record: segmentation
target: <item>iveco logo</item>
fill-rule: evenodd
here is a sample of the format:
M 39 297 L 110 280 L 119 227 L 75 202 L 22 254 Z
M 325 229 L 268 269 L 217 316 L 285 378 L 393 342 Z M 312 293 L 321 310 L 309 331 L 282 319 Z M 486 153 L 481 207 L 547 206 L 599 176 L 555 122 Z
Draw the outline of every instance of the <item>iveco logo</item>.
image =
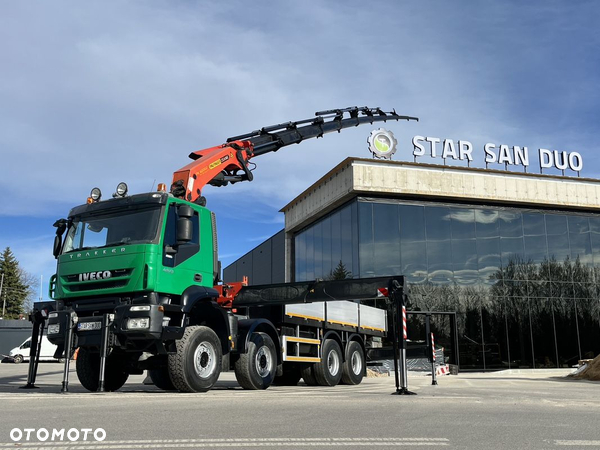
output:
M 85 281 L 107 279 L 111 277 L 111 272 L 107 270 L 108 271 L 102 271 L 85 273 L 79 274 L 78 279 L 80 282 Z

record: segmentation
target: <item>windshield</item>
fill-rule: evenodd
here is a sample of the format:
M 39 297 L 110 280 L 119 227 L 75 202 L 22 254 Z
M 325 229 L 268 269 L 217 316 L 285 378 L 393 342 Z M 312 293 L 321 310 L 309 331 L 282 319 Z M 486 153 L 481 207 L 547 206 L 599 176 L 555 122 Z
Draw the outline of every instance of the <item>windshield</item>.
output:
M 154 206 L 150 208 L 131 210 L 121 210 L 108 213 L 73 217 L 65 242 L 63 253 L 80 250 L 138 243 L 152 243 L 158 239 L 158 227 L 162 208 Z

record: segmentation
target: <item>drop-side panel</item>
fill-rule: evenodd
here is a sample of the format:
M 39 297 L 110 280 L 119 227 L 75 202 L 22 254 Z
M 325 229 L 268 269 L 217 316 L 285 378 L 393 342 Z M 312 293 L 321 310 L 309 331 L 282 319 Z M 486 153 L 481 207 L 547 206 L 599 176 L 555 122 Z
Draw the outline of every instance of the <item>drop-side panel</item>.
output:
M 338 301 L 334 302 L 327 302 L 327 321 L 330 323 L 356 327 L 359 325 L 359 317 L 358 310 L 359 304 L 357 303 L 346 301 Z
M 321 321 L 325 320 L 325 302 L 318 302 L 314 303 L 285 305 L 285 312 L 286 316 L 297 317 Z
M 387 331 L 387 311 L 385 310 L 363 305 L 360 305 L 360 324 L 362 328 L 371 329 L 381 331 Z
M 285 315 L 289 317 L 294 317 L 315 320 L 321 322 L 327 320 L 328 323 L 333 324 L 355 327 L 360 327 L 366 330 L 387 331 L 387 312 L 384 310 L 348 301 L 336 301 L 332 302 L 320 302 L 300 304 L 285 305 Z

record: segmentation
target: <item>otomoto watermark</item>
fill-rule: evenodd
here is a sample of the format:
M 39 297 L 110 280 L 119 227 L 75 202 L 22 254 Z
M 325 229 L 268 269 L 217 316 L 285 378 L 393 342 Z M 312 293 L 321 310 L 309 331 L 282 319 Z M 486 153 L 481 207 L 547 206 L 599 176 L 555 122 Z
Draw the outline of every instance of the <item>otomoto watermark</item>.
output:
M 82 441 L 104 441 L 106 438 L 106 431 L 102 428 L 83 428 L 79 429 L 75 428 L 66 429 L 26 428 L 13 428 L 10 432 L 10 437 L 12 441 L 17 442 L 35 441 L 44 442 L 48 441 L 52 442 L 71 441 L 69 442 Z

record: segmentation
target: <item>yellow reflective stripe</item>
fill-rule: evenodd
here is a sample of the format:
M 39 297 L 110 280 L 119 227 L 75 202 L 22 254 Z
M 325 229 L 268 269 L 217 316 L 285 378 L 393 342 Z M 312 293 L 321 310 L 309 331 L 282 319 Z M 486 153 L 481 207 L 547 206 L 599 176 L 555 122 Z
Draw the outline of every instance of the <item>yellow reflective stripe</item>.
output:
M 371 330 L 384 332 L 386 331 L 385 329 L 372 327 L 366 326 L 362 326 L 359 328 L 367 329 Z
M 343 325 L 354 327 L 356 327 L 359 325 L 356 323 L 350 323 L 338 321 L 328 320 L 328 323 Z
M 287 312 L 286 315 L 287 315 L 291 317 L 295 317 L 309 319 L 318 321 L 322 321 L 325 319 L 312 316 L 303 315 L 294 313 Z
M 303 338 L 292 336 L 282 336 L 289 342 L 296 342 L 314 344 L 320 344 L 320 340 L 317 339 Z
M 285 356 L 285 360 L 288 361 L 307 362 L 320 362 L 322 358 L 310 357 L 303 357 L 289 356 Z

